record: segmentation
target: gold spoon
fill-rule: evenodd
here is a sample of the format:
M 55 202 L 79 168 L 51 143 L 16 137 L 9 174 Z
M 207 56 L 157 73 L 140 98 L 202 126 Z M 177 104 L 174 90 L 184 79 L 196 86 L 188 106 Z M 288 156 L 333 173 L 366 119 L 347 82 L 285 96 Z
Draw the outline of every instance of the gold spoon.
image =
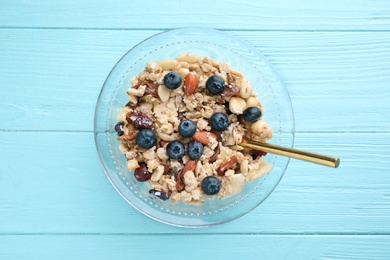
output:
M 243 139 L 242 143 L 240 145 L 247 148 L 253 149 L 280 155 L 315 163 L 335 168 L 339 167 L 340 160 L 339 158 L 308 152 L 291 148 L 284 147 L 272 144 L 267 143 L 263 143 L 247 139 Z

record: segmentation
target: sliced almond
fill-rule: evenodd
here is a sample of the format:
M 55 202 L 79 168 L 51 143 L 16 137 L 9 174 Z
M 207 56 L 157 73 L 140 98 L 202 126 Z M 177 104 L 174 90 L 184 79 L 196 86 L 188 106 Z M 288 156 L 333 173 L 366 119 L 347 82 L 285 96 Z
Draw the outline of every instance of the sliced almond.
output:
M 158 95 L 163 102 L 165 102 L 169 100 L 170 94 L 170 90 L 163 85 L 160 85 L 158 88 Z

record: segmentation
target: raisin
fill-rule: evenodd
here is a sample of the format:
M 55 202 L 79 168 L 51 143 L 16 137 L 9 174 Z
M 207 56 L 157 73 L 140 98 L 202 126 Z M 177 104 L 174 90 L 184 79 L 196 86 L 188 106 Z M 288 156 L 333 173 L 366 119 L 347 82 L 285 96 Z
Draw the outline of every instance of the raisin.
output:
M 134 174 L 135 177 L 137 181 L 144 182 L 150 179 L 152 175 L 152 173 L 148 171 L 146 164 L 142 163 L 139 168 L 135 169 Z
M 239 88 L 234 85 L 230 84 L 226 85 L 224 90 L 221 95 L 221 96 L 226 97 L 231 97 L 235 95 L 239 92 Z
M 267 152 L 260 151 L 256 150 L 252 150 L 250 154 L 251 155 L 253 160 L 255 160 L 259 157 L 266 156 L 267 154 Z
M 182 171 L 179 171 L 175 173 L 176 186 L 176 190 L 179 192 L 182 192 L 180 191 L 184 190 L 184 186 L 185 187 L 183 178 L 184 176 L 182 175 Z
M 169 168 L 169 169 L 166 174 L 166 175 L 171 176 L 175 175 L 176 177 L 177 169 L 176 167 L 172 167 L 174 168 Z
M 164 200 L 164 201 L 168 199 L 170 197 L 165 192 L 153 189 L 152 189 L 148 191 L 150 192 L 149 193 L 157 197 L 162 200 Z
M 136 129 L 149 129 L 153 128 L 153 121 L 146 115 L 140 112 L 135 112 L 130 115 L 137 118 L 133 121 L 133 124 Z

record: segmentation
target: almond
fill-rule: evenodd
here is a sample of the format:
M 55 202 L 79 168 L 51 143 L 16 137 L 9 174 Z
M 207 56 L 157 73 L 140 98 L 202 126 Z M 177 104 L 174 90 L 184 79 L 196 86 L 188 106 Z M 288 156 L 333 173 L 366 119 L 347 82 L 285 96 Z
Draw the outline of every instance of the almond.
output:
M 220 166 L 217 171 L 218 171 L 219 174 L 222 174 L 227 170 L 235 167 L 238 161 L 236 157 L 234 156 L 227 158 Z
M 195 172 L 197 162 L 193 160 L 189 160 L 185 165 L 183 169 L 182 168 L 182 173 L 183 177 L 184 175 L 187 171 L 189 171 Z
M 184 90 L 187 95 L 191 95 L 191 94 L 195 93 L 196 90 L 198 86 L 198 81 L 197 77 L 193 74 L 192 73 L 188 73 L 185 78 L 184 83 Z
M 210 132 L 204 131 L 198 131 L 191 137 L 195 140 L 205 145 L 208 145 L 209 143 L 209 137 L 215 138 L 215 139 L 217 138 L 215 134 Z

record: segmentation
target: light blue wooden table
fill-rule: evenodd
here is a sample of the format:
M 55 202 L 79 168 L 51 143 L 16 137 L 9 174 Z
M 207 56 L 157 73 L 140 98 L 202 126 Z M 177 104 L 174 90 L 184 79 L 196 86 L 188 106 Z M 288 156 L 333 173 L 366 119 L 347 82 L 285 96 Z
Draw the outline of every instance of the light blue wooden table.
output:
M 390 259 L 390 1 L 341 1 L 279 0 L 257 1 L 193 1 L 124 1 L 0 0 L 0 259 L 221 259 Z M 293 160 L 279 186 L 262 205 L 247 215 L 233 222 L 212 228 L 191 230 L 172 227 L 154 221 L 137 212 L 118 195 L 104 174 L 94 147 L 93 122 L 95 103 L 105 78 L 118 59 L 130 48 L 147 37 L 167 29 L 188 26 L 199 26 L 223 29 L 245 40 L 263 52 L 279 71 L 290 93 L 296 117 L 296 147 L 338 156 L 343 160 L 338 170 Z

